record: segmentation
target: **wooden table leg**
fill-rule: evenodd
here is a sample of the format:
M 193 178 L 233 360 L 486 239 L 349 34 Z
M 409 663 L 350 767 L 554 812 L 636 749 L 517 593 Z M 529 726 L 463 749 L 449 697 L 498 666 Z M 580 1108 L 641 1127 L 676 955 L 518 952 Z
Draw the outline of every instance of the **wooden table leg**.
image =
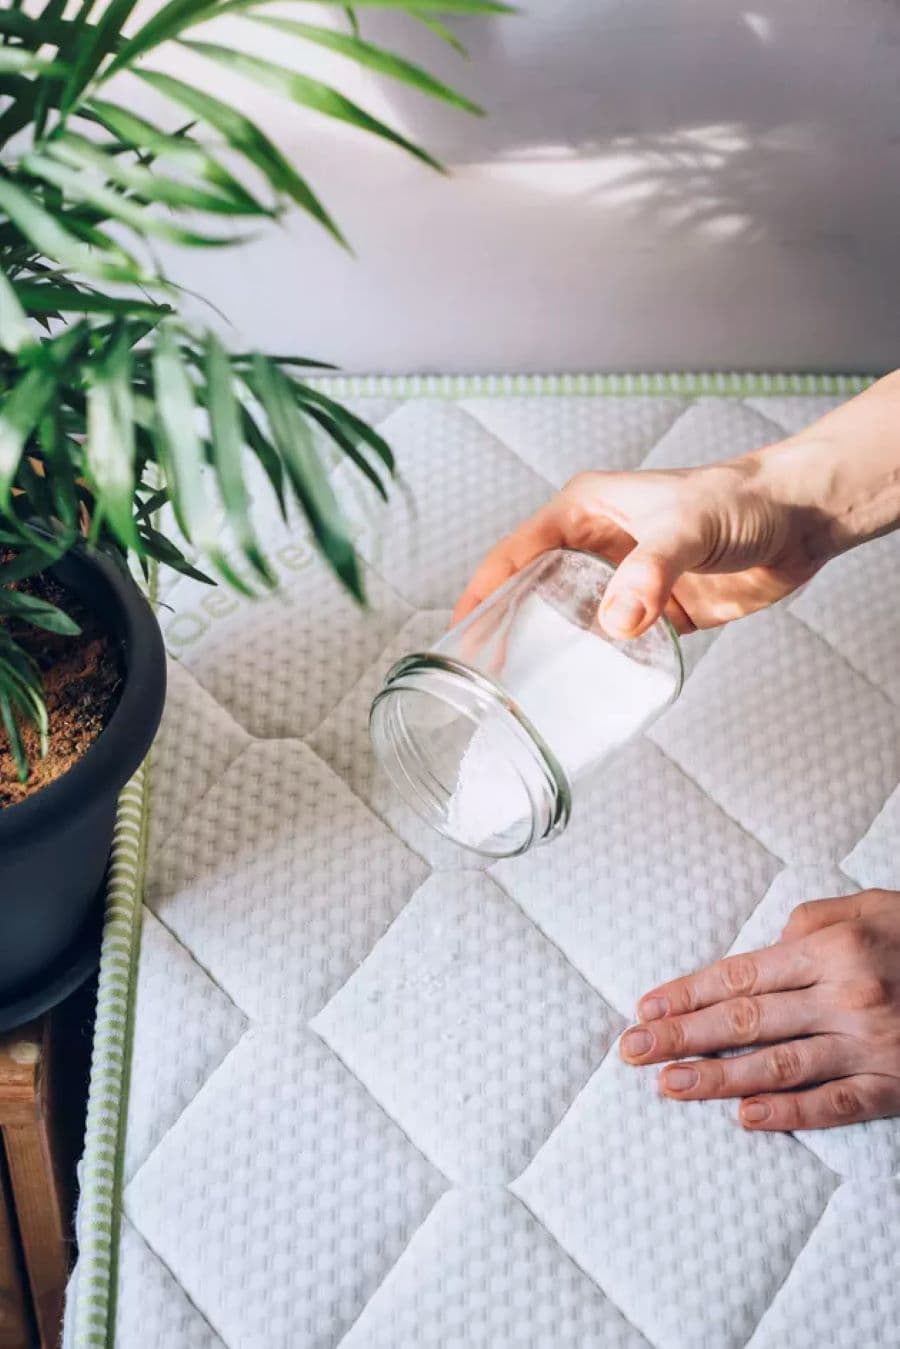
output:
M 41 1349 L 56 1349 L 59 1340 L 70 1253 L 66 1188 L 62 1182 L 51 1066 L 51 1017 L 46 1017 L 0 1040 L 0 1119 L 16 1222 Z
M 48 1129 L 44 1120 L 30 1126 L 11 1126 L 4 1131 L 4 1140 L 18 1227 L 42 1349 L 56 1349 L 62 1320 L 69 1259 L 65 1214 L 61 1203 Z
M 25 1275 L 19 1245 L 11 1192 L 3 1154 L 0 1149 L 0 1349 L 29 1349 L 34 1344 L 35 1333 L 30 1315 L 25 1283 Z

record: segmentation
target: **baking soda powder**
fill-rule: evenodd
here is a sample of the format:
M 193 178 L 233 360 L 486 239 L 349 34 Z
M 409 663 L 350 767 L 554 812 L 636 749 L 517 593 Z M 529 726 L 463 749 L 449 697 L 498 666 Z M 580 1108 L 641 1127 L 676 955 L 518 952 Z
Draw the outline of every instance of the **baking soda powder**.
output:
M 537 594 L 530 594 L 518 610 L 512 632 L 495 677 L 542 738 L 572 782 L 603 761 L 642 730 L 677 692 L 677 673 L 635 660 L 624 644 L 616 645 L 572 622 Z M 521 775 L 516 769 L 514 739 L 508 721 L 499 713 L 490 716 L 477 728 L 460 763 L 456 785 L 449 804 L 448 826 L 458 840 L 475 849 L 531 815 L 531 802 Z

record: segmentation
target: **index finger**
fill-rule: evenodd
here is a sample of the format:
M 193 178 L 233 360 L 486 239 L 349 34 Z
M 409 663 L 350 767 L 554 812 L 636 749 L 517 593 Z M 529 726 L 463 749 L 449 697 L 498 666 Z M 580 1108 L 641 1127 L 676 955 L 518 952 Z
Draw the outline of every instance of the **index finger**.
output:
M 670 1015 L 680 1015 L 738 996 L 802 989 L 815 982 L 816 970 L 808 942 L 802 939 L 723 959 L 693 974 L 664 983 L 643 996 L 636 1007 L 640 1021 L 650 1021 Z
M 482 561 L 456 605 L 452 619 L 454 625 L 462 620 L 485 599 L 536 557 L 543 553 L 562 546 L 564 542 L 564 532 L 555 502 L 551 502 L 497 544 Z

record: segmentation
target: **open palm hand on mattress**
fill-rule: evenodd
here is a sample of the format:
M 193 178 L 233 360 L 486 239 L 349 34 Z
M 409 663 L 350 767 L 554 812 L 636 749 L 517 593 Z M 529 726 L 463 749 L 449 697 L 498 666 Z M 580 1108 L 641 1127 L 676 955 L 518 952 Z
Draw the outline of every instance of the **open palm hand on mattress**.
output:
M 681 633 L 727 623 L 774 603 L 804 584 L 833 557 L 900 526 L 900 372 L 895 372 L 795 436 L 732 460 L 688 470 L 583 473 L 490 552 L 457 605 L 457 621 L 540 553 L 562 546 L 594 551 L 620 564 L 601 605 L 600 620 L 616 639 L 638 636 L 665 612 Z M 651 990 L 638 1003 L 639 1022 L 621 1038 L 621 1056 L 635 1066 L 667 1062 L 660 1075 L 661 1091 L 675 1099 L 742 1097 L 740 1120 L 748 1128 L 775 1130 L 827 1127 L 900 1114 L 900 891 L 871 890 L 847 898 L 812 898 L 795 909 L 779 941 L 765 949 L 729 958 Z M 898 604 L 898 577 L 885 577 L 885 604 Z M 765 1048 L 733 1057 L 704 1058 L 719 1051 L 764 1044 Z

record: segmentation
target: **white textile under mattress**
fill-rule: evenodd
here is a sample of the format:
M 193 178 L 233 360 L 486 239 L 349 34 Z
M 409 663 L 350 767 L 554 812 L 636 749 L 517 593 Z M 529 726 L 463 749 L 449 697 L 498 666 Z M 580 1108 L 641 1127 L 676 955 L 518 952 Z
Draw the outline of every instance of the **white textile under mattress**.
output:
M 657 981 L 775 938 L 794 903 L 871 886 L 900 886 L 900 534 L 832 563 L 795 600 L 686 647 L 693 669 L 679 703 L 579 798 L 569 831 L 551 846 L 489 868 L 430 835 L 375 774 L 367 738 L 366 709 L 389 663 L 440 634 L 454 600 L 483 551 L 580 467 L 687 466 L 776 440 L 840 399 L 796 394 L 688 398 L 675 380 L 657 395 L 515 393 L 439 385 L 440 396 L 405 396 L 403 384 L 354 401 L 394 446 L 405 484 L 384 519 L 350 486 L 372 609 L 360 613 L 320 565 L 302 531 L 269 530 L 284 592 L 258 604 L 181 579 L 165 591 L 161 618 L 172 659 L 169 705 L 153 760 L 150 853 L 137 991 L 119 1274 L 117 1344 L 124 1349 L 409 1349 L 427 1346 L 461 1349 L 639 1349 L 866 1349 L 900 1343 L 900 1120 L 786 1137 L 742 1132 L 732 1102 L 677 1104 L 657 1097 L 654 1071 L 622 1066 L 615 1045 L 640 993 Z

